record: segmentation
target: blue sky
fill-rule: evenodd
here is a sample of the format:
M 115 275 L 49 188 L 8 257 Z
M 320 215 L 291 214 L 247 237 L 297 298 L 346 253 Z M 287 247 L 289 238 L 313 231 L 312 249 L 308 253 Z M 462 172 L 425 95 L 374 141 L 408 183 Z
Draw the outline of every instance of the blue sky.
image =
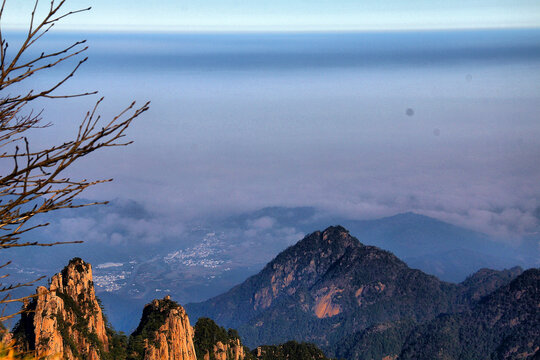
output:
M 89 6 L 93 7 L 91 14 L 74 16 L 65 20 L 63 24 L 64 28 L 105 31 L 113 30 L 164 31 L 337 31 L 366 30 L 419 30 L 442 29 L 507 28 L 540 27 L 540 1 L 536 0 L 411 0 L 407 1 L 401 0 L 260 0 L 256 1 L 234 0 L 92 0 L 68 0 L 66 7 L 72 9 Z M 34 0 L 10 0 L 1 24 L 5 28 L 24 28 Z

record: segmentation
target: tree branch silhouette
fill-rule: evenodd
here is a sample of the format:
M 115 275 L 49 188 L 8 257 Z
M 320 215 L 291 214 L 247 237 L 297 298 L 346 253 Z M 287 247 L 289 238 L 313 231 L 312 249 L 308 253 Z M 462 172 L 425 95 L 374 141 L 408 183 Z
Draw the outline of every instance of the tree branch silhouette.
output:
M 38 19 L 37 12 L 41 3 L 36 0 L 31 14 L 29 27 L 21 45 L 12 51 L 1 29 L 1 22 L 7 0 L 2 0 L 0 10 L 0 150 L 0 239 L 0 251 L 29 246 L 51 246 L 69 243 L 77 243 L 81 241 L 42 243 L 35 241 L 21 240 L 21 235 L 48 225 L 44 222 L 29 222 L 38 215 L 61 209 L 84 207 L 108 202 L 73 204 L 74 199 L 89 187 L 113 180 L 109 179 L 88 180 L 84 179 L 73 179 L 64 176 L 65 170 L 83 157 L 99 149 L 127 145 L 132 142 L 124 140 L 128 128 L 133 120 L 149 109 L 149 102 L 137 107 L 135 101 L 109 121 L 104 122 L 98 112 L 103 97 L 97 101 L 80 122 L 77 133 L 70 139 L 49 147 L 39 148 L 32 146 L 30 130 L 43 129 L 52 125 L 42 118 L 42 111 L 36 112 L 31 106 L 39 99 L 60 99 L 97 94 L 93 91 L 74 94 L 56 94 L 57 90 L 76 74 L 77 70 L 87 61 L 87 57 L 80 59 L 87 50 L 86 40 L 77 41 L 55 51 L 44 51 L 33 57 L 30 50 L 35 51 L 38 41 L 44 36 L 60 21 L 71 16 L 91 9 L 65 10 L 66 0 L 50 0 L 44 15 Z M 48 87 L 36 89 L 29 81 L 59 65 L 78 58 L 73 68 Z M 35 284 L 41 277 L 29 282 L 0 284 L 0 292 L 5 294 L 0 300 L 0 304 L 23 302 L 30 297 L 12 298 L 12 290 Z M 0 313 L 0 323 L 18 314 L 8 314 Z M 0 281 L 5 282 L 9 280 L 9 274 L 0 275 Z M 5 271 L 9 261 L 0 266 L 0 271 Z

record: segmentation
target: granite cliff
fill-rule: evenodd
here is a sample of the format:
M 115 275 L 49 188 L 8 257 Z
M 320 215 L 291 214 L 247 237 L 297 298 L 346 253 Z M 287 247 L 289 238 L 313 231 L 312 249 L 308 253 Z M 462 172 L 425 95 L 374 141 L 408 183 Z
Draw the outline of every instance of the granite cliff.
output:
M 196 360 L 196 355 L 193 340 L 193 330 L 191 326 L 187 315 L 184 309 L 167 295 L 163 300 L 154 300 L 144 307 L 140 324 L 130 338 L 128 348 L 128 359 L 161 360 Z
M 28 312 L 23 314 L 20 321 L 14 330 L 15 337 L 24 351 L 35 351 L 36 356 L 40 358 L 61 358 L 71 360 L 85 359 L 94 360 L 101 359 L 103 354 L 109 352 L 109 341 L 105 322 L 101 308 L 95 294 L 92 278 L 92 270 L 91 265 L 76 257 L 59 273 L 53 276 L 48 289 L 42 286 L 38 287 L 35 298 L 24 306 Z
M 233 329 L 226 330 L 218 325 L 212 320 L 208 318 L 200 318 L 197 322 L 194 328 L 194 342 L 198 360 L 255 360 L 249 349 L 242 344 L 237 331 Z

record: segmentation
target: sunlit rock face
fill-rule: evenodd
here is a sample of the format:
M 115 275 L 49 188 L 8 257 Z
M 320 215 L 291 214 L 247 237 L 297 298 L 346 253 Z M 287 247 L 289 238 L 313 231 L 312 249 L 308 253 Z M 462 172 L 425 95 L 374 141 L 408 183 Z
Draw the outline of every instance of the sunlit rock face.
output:
M 145 306 L 140 324 L 132 335 L 130 342 L 129 352 L 132 357 L 147 360 L 196 360 L 196 355 L 193 343 L 193 330 L 190 324 L 189 319 L 185 311 L 180 305 L 173 301 L 168 296 L 161 300 L 154 300 Z
M 326 349 L 334 349 L 343 338 L 379 324 L 408 319 L 414 322 L 428 321 L 440 314 L 466 310 L 478 298 L 509 281 L 519 273 L 519 269 L 503 274 L 498 272 L 483 274 L 464 284 L 453 284 L 444 282 L 419 270 L 413 269 L 393 254 L 377 247 L 364 245 L 341 226 L 332 226 L 322 231 L 315 231 L 279 254 L 258 273 L 226 293 L 201 303 L 185 305 L 193 319 L 205 317 L 212 319 L 222 326 L 238 329 L 244 344 L 252 348 L 263 344 L 278 344 L 293 339 L 314 343 Z
M 225 328 L 221 327 L 212 320 L 208 318 L 200 318 L 195 325 L 194 330 L 194 344 L 198 360 L 254 360 L 254 356 L 250 352 L 242 343 L 240 339 L 237 331 L 233 329 L 225 330 Z
M 37 288 L 37 297 L 26 305 L 26 309 L 30 311 L 22 315 L 21 321 L 14 331 L 21 347 L 27 350 L 34 351 L 38 358 L 77 360 L 81 359 L 98 360 L 109 350 L 109 343 L 107 335 L 106 326 L 100 305 L 96 297 L 93 282 L 91 265 L 76 257 L 59 273 L 53 276 L 48 289 L 42 286 Z
M 212 351 L 213 357 L 211 355 L 210 350 L 204 354 L 204 360 L 211 360 L 212 358 L 216 360 L 243 360 L 247 358 L 249 359 L 251 358 L 249 354 L 241 343 L 240 339 L 236 339 L 230 343 L 225 344 L 220 341 L 213 345 Z

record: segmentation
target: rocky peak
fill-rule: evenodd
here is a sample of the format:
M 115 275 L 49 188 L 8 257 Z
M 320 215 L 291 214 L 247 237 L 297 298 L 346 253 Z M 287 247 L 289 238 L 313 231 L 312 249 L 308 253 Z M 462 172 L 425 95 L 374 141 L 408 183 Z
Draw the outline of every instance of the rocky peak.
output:
M 93 279 L 92 268 L 90 264 L 86 263 L 81 258 L 73 258 L 62 271 L 51 278 L 50 291 L 55 291 L 60 292 L 75 298 L 80 294 L 93 290 Z
M 336 341 L 344 334 L 360 331 L 379 322 L 397 320 L 405 314 L 416 321 L 430 319 L 440 313 L 453 310 L 457 286 L 441 282 L 434 277 L 410 268 L 390 252 L 371 246 L 363 245 L 343 227 L 335 226 L 311 234 L 281 253 L 260 272 L 226 293 L 198 304 L 192 304 L 188 309 L 194 315 L 210 317 L 223 325 L 240 329 L 243 339 L 249 347 L 264 343 L 279 343 L 292 338 L 313 342 L 324 347 Z M 284 324 L 288 324 L 285 331 L 274 331 Z
M 325 241 L 331 242 L 336 240 L 337 239 L 346 239 L 350 238 L 350 235 L 348 230 L 341 226 L 337 225 L 338 226 L 331 226 L 324 230 L 322 234 L 322 238 L 324 242 Z
M 184 309 L 167 295 L 164 299 L 158 300 L 154 300 L 144 307 L 140 324 L 131 336 L 128 348 L 128 354 L 131 359 L 158 360 L 196 360 L 196 355 L 193 343 L 193 330 L 191 326 L 187 315 Z
M 306 250 L 310 248 L 317 250 L 334 249 L 356 247 L 361 245 L 358 240 L 351 236 L 348 230 L 341 226 L 337 225 L 338 226 L 331 226 L 322 231 L 317 231 L 307 236 L 293 247 L 300 247 Z
M 352 237 L 346 229 L 340 226 L 334 226 L 328 228 L 323 231 L 317 231 L 307 236 L 295 245 L 290 247 L 281 253 L 271 262 L 266 267 L 273 270 L 284 269 L 293 269 L 303 271 L 315 275 L 320 275 L 325 273 L 332 264 L 340 258 L 349 250 L 356 248 L 364 247 L 356 238 Z
M 59 273 L 52 277 L 49 290 L 43 286 L 38 287 L 36 298 L 25 305 L 27 312 L 22 315 L 21 320 L 14 330 L 15 335 L 25 350 L 35 351 L 37 357 L 41 358 L 58 357 L 71 360 L 82 359 L 98 360 L 102 353 L 108 352 L 108 340 L 105 322 L 100 305 L 95 295 L 95 291 L 93 286 L 91 265 L 76 257 Z
M 194 328 L 194 344 L 198 360 L 248 360 L 253 359 L 253 356 L 246 347 L 242 344 L 237 331 L 232 329 L 226 330 L 222 327 L 218 326 L 214 321 L 208 318 L 199 318 Z
M 322 231 L 317 231 L 307 236 L 295 245 L 287 249 L 279 255 L 262 270 L 262 277 L 265 285 L 253 295 L 252 303 L 255 311 L 268 308 L 280 297 L 294 295 L 300 287 L 308 287 L 312 285 L 336 263 L 345 254 L 353 249 L 364 247 L 356 238 L 352 237 L 346 229 L 340 226 L 333 226 Z

